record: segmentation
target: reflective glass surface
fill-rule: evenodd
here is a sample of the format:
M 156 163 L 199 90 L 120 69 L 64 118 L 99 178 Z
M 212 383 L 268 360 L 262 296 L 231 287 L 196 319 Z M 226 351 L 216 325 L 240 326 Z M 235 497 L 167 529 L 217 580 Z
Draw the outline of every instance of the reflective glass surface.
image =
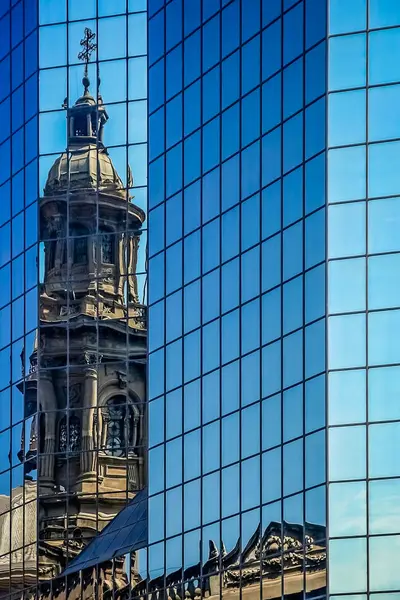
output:
M 328 79 L 328 265 L 327 269 L 328 319 L 328 444 L 330 557 L 328 568 L 331 593 L 353 598 L 368 591 L 382 597 L 398 589 L 399 583 L 393 564 L 399 557 L 397 511 L 398 468 L 395 460 L 400 415 L 397 409 L 398 367 L 400 356 L 397 350 L 400 301 L 396 283 L 398 270 L 399 248 L 393 232 L 397 229 L 399 124 L 397 95 L 400 79 L 400 72 L 393 55 L 400 43 L 399 5 L 391 0 L 329 0 Z
M 149 556 L 147 585 L 158 594 L 168 593 L 170 582 L 190 596 L 201 594 L 236 596 L 243 593 L 277 599 L 283 593 L 324 595 L 326 586 L 325 355 L 325 243 L 326 103 L 325 96 L 326 2 L 311 0 L 226 0 L 222 1 L 160 0 L 149 5 L 149 271 L 150 319 L 149 348 Z M 249 566 L 254 574 L 245 582 L 242 575 Z
M 147 77 L 146 2 L 142 0 L 86 0 L 6 0 L 0 3 L 0 445 L 0 597 L 46 598 L 50 595 L 81 595 L 83 588 L 78 579 L 68 587 L 63 571 L 138 493 L 145 486 L 146 418 L 147 278 L 146 274 L 147 216 Z M 144 543 L 148 533 L 141 513 L 139 532 L 127 518 L 124 528 L 116 535 L 117 520 L 100 541 L 94 554 L 96 565 L 114 555 L 112 568 L 98 589 L 93 582 L 84 587 L 91 598 L 104 594 L 104 590 L 130 583 L 139 573 L 128 537 L 135 535 Z

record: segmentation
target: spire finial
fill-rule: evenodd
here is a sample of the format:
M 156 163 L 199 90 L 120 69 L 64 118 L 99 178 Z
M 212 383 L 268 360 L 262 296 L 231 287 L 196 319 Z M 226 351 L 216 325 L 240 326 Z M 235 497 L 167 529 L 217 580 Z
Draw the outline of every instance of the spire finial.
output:
M 84 76 L 82 80 L 84 87 L 84 95 L 88 94 L 88 90 L 90 83 L 88 76 L 88 66 L 92 52 L 96 50 L 97 46 L 93 41 L 97 35 L 92 32 L 90 28 L 85 27 L 83 40 L 81 38 L 80 45 L 84 48 L 78 55 L 78 59 L 85 63 L 84 72 Z

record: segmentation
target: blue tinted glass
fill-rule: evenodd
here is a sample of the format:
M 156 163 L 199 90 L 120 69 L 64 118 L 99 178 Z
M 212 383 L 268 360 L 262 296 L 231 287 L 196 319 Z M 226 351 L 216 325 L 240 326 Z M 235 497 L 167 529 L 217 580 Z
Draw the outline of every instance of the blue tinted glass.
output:
M 294 493 L 300 491 L 303 486 L 303 444 L 301 439 L 283 446 L 283 492 L 285 495 Z
M 329 121 L 328 129 L 329 133 L 329 145 L 334 146 L 347 145 L 365 142 L 366 132 L 366 95 L 365 90 L 358 90 L 356 91 L 342 92 L 329 95 L 329 105 L 328 107 Z
M 206 74 L 203 76 L 203 122 L 214 116 L 220 109 L 220 68 L 217 66 Z M 237 69 L 237 75 L 239 72 Z
M 221 275 L 222 297 L 222 301 L 221 308 L 223 313 L 234 308 L 239 304 L 239 261 L 237 260 L 231 261 L 222 267 Z
M 265 397 L 277 393 L 281 387 L 281 342 L 277 341 L 263 348 L 262 353 L 262 396 Z
M 366 77 L 366 43 L 365 34 L 341 36 L 336 38 L 331 38 L 329 44 L 329 91 L 351 88 L 365 85 Z
M 365 259 L 361 258 L 359 259 L 350 259 L 330 262 L 328 274 L 329 278 L 329 311 L 332 313 L 353 312 L 361 310 L 365 310 L 366 294 L 366 266 Z
M 303 5 L 301 3 L 284 15 L 284 43 L 283 54 L 284 64 L 286 64 L 298 56 L 303 52 Z
M 400 241 L 398 235 L 400 224 L 400 198 L 389 198 L 391 199 L 378 200 L 372 201 L 368 203 L 368 245 L 370 253 L 383 252 L 388 252 L 400 250 Z
M 329 373 L 329 388 L 328 420 L 330 425 L 340 425 L 364 422 L 366 417 L 366 377 L 365 370 L 349 370 Z
M 241 208 L 241 249 L 244 250 L 259 242 L 260 236 L 260 199 L 259 194 L 257 194 L 242 203 Z
M 369 370 L 368 393 L 368 403 L 369 411 L 368 416 L 370 421 L 400 420 L 400 407 L 398 400 L 400 389 L 400 368 L 396 366 L 394 367 L 374 368 Z
M 279 127 L 262 138 L 262 186 L 266 185 L 270 183 L 275 179 L 279 178 L 281 171 L 281 128 Z
M 397 159 L 400 146 L 400 142 L 387 142 L 389 143 L 376 144 L 369 146 L 369 193 L 371 197 L 376 197 L 388 195 L 397 195 L 400 191 L 400 172 L 398 168 Z
M 263 84 L 262 89 L 262 131 L 263 133 L 276 126 L 280 122 L 281 118 L 281 75 L 280 73 Z
M 326 157 L 324 153 L 307 162 L 305 166 L 305 210 L 306 214 L 325 204 L 325 167 Z
M 220 156 L 220 118 L 217 117 L 206 125 L 203 126 L 202 134 L 203 138 L 202 142 L 203 154 L 202 158 L 203 160 L 202 169 L 203 167 L 203 173 L 212 169 L 218 164 Z
M 366 434 L 364 426 L 353 426 L 351 427 L 344 427 L 330 428 L 329 433 L 329 472 L 331 481 L 340 480 L 348 480 L 361 478 L 365 478 L 366 472 Z
M 200 32 L 198 31 L 184 40 L 184 54 L 185 58 L 184 63 L 184 84 L 187 85 L 192 82 L 200 76 L 200 61 L 201 57 L 200 50 Z
M 184 124 L 185 136 L 192 132 L 200 126 L 201 115 L 200 92 L 200 83 L 197 82 L 185 89 L 184 96 Z
M 277 288 L 262 296 L 262 343 L 265 344 L 277 339 L 281 334 L 281 288 Z
M 180 91 L 182 87 L 182 45 L 179 45 L 166 55 L 166 95 L 167 99 L 169 99 Z
M 220 174 L 219 169 L 216 169 L 203 178 L 202 197 L 202 205 L 203 211 L 202 213 L 203 223 L 216 216 L 219 212 L 220 194 Z
M 243 99 L 241 104 L 242 114 L 241 112 L 242 120 L 242 146 L 246 146 L 260 136 L 260 90 L 257 89 Z
M 242 169 L 241 171 L 242 177 L 241 176 L 242 199 L 253 194 L 260 188 L 260 143 L 256 142 L 249 147 L 242 151 Z
M 263 26 L 264 26 L 279 16 L 281 11 L 281 0 L 262 0 L 262 17 L 263 23 L 262 21 Z
M 259 294 L 260 278 L 260 250 L 258 245 L 257 247 L 242 254 L 241 288 L 242 294 L 241 299 L 243 303 Z
M 369 426 L 369 477 L 391 477 L 400 475 L 399 468 L 399 464 L 396 458 L 399 450 L 400 438 L 400 423 L 388 423 L 384 424 L 377 424 Z
M 262 32 L 262 76 L 263 80 L 267 78 L 281 68 L 281 25 L 280 21 L 278 21 Z
M 321 317 L 325 314 L 325 265 L 321 265 L 307 272 L 305 276 L 305 321 L 307 323 Z
M 224 57 L 232 52 L 236 48 L 239 46 L 240 38 L 240 4 L 238 0 L 234 0 L 234 2 L 228 5 L 222 12 L 222 57 Z
M 220 37 L 220 21 L 219 16 L 216 16 L 205 25 L 203 29 L 203 72 L 206 71 L 217 63 L 220 59 L 220 45 L 219 41 Z
M 369 34 L 369 84 L 372 85 L 382 83 L 398 82 L 400 79 L 400 67 L 396 61 L 392 60 L 392 57 L 397 55 L 400 50 L 400 29 L 391 29 L 373 32 Z
M 287 118 L 302 108 L 303 104 L 303 59 L 301 58 L 296 61 L 284 69 L 283 74 L 284 94 L 283 117 Z
M 370 313 L 368 317 L 368 339 L 369 345 L 368 352 L 370 365 L 376 365 L 391 364 L 400 362 L 400 350 L 396 340 L 399 334 L 400 328 L 400 310 L 393 310 L 391 311 L 385 311 L 374 313 Z
M 166 5 L 166 50 L 168 50 L 182 40 L 182 0 L 174 0 Z
M 303 213 L 303 168 L 301 167 L 286 176 L 283 181 L 283 224 L 286 226 L 301 218 Z
M 366 169 L 365 146 L 344 148 L 329 151 L 328 158 L 328 190 L 330 203 L 359 199 L 365 198 L 366 189 Z
M 283 385 L 287 387 L 299 382 L 303 377 L 303 331 L 299 331 L 289 335 L 283 339 Z
M 325 210 L 320 210 L 306 218 L 305 225 L 305 268 L 307 269 L 313 266 L 325 259 Z
M 284 152 L 283 161 L 283 170 L 286 172 L 292 169 L 302 162 L 303 158 L 303 114 L 301 113 L 284 123 L 283 130 L 283 146 Z
M 229 156 L 236 153 L 239 149 L 240 135 L 240 114 L 239 110 L 241 106 L 237 103 L 222 114 L 222 158 L 223 160 Z
M 305 95 L 306 103 L 308 103 L 325 93 L 325 82 L 326 60 L 326 43 L 323 42 L 308 52 L 305 59 Z
M 263 239 L 277 232 L 281 226 L 281 182 L 277 180 L 277 182 L 266 188 L 262 192 L 262 237 Z
M 152 63 L 159 59 L 164 52 L 164 20 L 165 14 L 163 9 L 152 19 L 149 22 L 149 58 L 150 63 Z
M 301 223 L 292 226 L 288 229 L 284 231 L 283 244 L 283 275 L 285 280 L 290 278 L 302 271 L 303 265 L 303 255 L 302 251 L 303 237 L 303 228 Z
M 397 0 L 369 0 L 369 24 L 370 28 L 378 28 L 396 25 L 400 25 L 400 7 Z
M 396 307 L 400 306 L 400 292 L 392 273 L 397 273 L 400 266 L 400 254 L 388 254 L 383 256 L 370 257 L 368 261 L 368 303 L 369 309 L 376 309 Z
M 366 23 L 367 9 L 366 11 L 367 0 L 354 0 L 350 3 L 345 0 L 330 0 L 329 7 L 329 30 L 330 34 L 348 33 L 366 29 Z
M 259 35 L 243 46 L 242 47 L 242 74 L 241 78 L 242 82 L 242 94 L 244 94 L 260 83 L 260 37 Z
M 240 95 L 240 53 L 237 51 L 222 62 L 222 108 L 224 109 L 238 99 Z
M 359 367 L 365 365 L 366 355 L 366 330 L 365 315 L 360 314 L 350 315 L 332 317 L 329 318 L 329 333 L 328 337 L 329 353 L 329 365 L 330 369 L 337 369 L 351 367 Z
M 305 160 L 325 149 L 325 125 L 326 113 L 325 106 L 326 108 L 325 98 L 321 98 L 320 100 L 314 103 L 306 109 L 305 114 Z
M 389 86 L 374 88 L 369 90 L 369 113 L 368 117 L 369 137 L 370 141 L 376 141 L 400 137 L 400 85 Z
M 284 334 L 294 330 L 302 326 L 303 314 L 303 277 L 300 276 L 283 285 L 283 320 Z
M 306 21 L 306 39 L 305 44 L 307 50 L 309 48 L 326 36 L 326 2 L 320 2 L 320 0 L 306 0 L 306 13 L 305 17 Z

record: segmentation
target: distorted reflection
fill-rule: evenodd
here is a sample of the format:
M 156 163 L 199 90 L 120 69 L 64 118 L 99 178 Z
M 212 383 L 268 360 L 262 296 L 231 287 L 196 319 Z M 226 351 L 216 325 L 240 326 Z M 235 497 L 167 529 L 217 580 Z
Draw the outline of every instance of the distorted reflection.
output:
M 146 213 L 134 203 L 129 189 L 133 184 L 130 168 L 125 186 L 104 145 L 104 127 L 109 117 L 101 95 L 91 93 L 88 66 L 90 55 L 95 49 L 93 32 L 86 28 L 80 57 L 85 62 L 82 94 L 69 109 L 67 99 L 62 107 L 67 110 L 67 150 L 53 159 L 39 204 L 40 220 L 40 283 L 39 324 L 33 346 L 27 347 L 31 337 L 25 337 L 25 348 L 21 355 L 25 379 L 17 387 L 24 400 L 25 425 L 12 431 L 10 463 L 15 452 L 22 465 L 13 469 L 12 484 L 0 499 L 0 597 L 44 598 L 52 594 L 50 580 L 61 574 L 70 561 L 119 513 L 144 485 L 146 334 L 146 294 L 144 252 L 138 248 Z M 116 558 L 112 568 L 102 570 L 101 594 L 111 587 L 120 573 L 123 581 L 137 562 Z M 83 584 L 66 589 L 64 578 L 54 585 L 54 594 L 61 598 L 87 590 L 88 580 L 85 574 Z M 52 130 L 44 133 L 51 138 Z

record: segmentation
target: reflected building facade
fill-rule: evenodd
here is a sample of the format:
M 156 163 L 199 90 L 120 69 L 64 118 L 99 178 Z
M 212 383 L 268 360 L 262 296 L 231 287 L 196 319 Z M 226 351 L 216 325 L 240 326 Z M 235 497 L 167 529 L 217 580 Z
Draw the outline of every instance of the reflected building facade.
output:
M 0 115 L 10 129 L 3 128 L 1 181 L 0 344 L 1 447 L 0 492 L 0 596 L 6 598 L 55 597 L 104 595 L 115 584 L 123 587 L 129 580 L 131 567 L 124 559 L 77 579 L 58 578 L 68 565 L 144 487 L 146 478 L 146 369 L 147 323 L 145 258 L 146 252 L 146 59 L 144 3 L 91 3 L 80 9 L 77 2 L 21 1 L 0 8 L 2 88 Z M 117 34 L 122 44 L 106 42 Z M 104 101 L 109 90 L 109 105 Z

